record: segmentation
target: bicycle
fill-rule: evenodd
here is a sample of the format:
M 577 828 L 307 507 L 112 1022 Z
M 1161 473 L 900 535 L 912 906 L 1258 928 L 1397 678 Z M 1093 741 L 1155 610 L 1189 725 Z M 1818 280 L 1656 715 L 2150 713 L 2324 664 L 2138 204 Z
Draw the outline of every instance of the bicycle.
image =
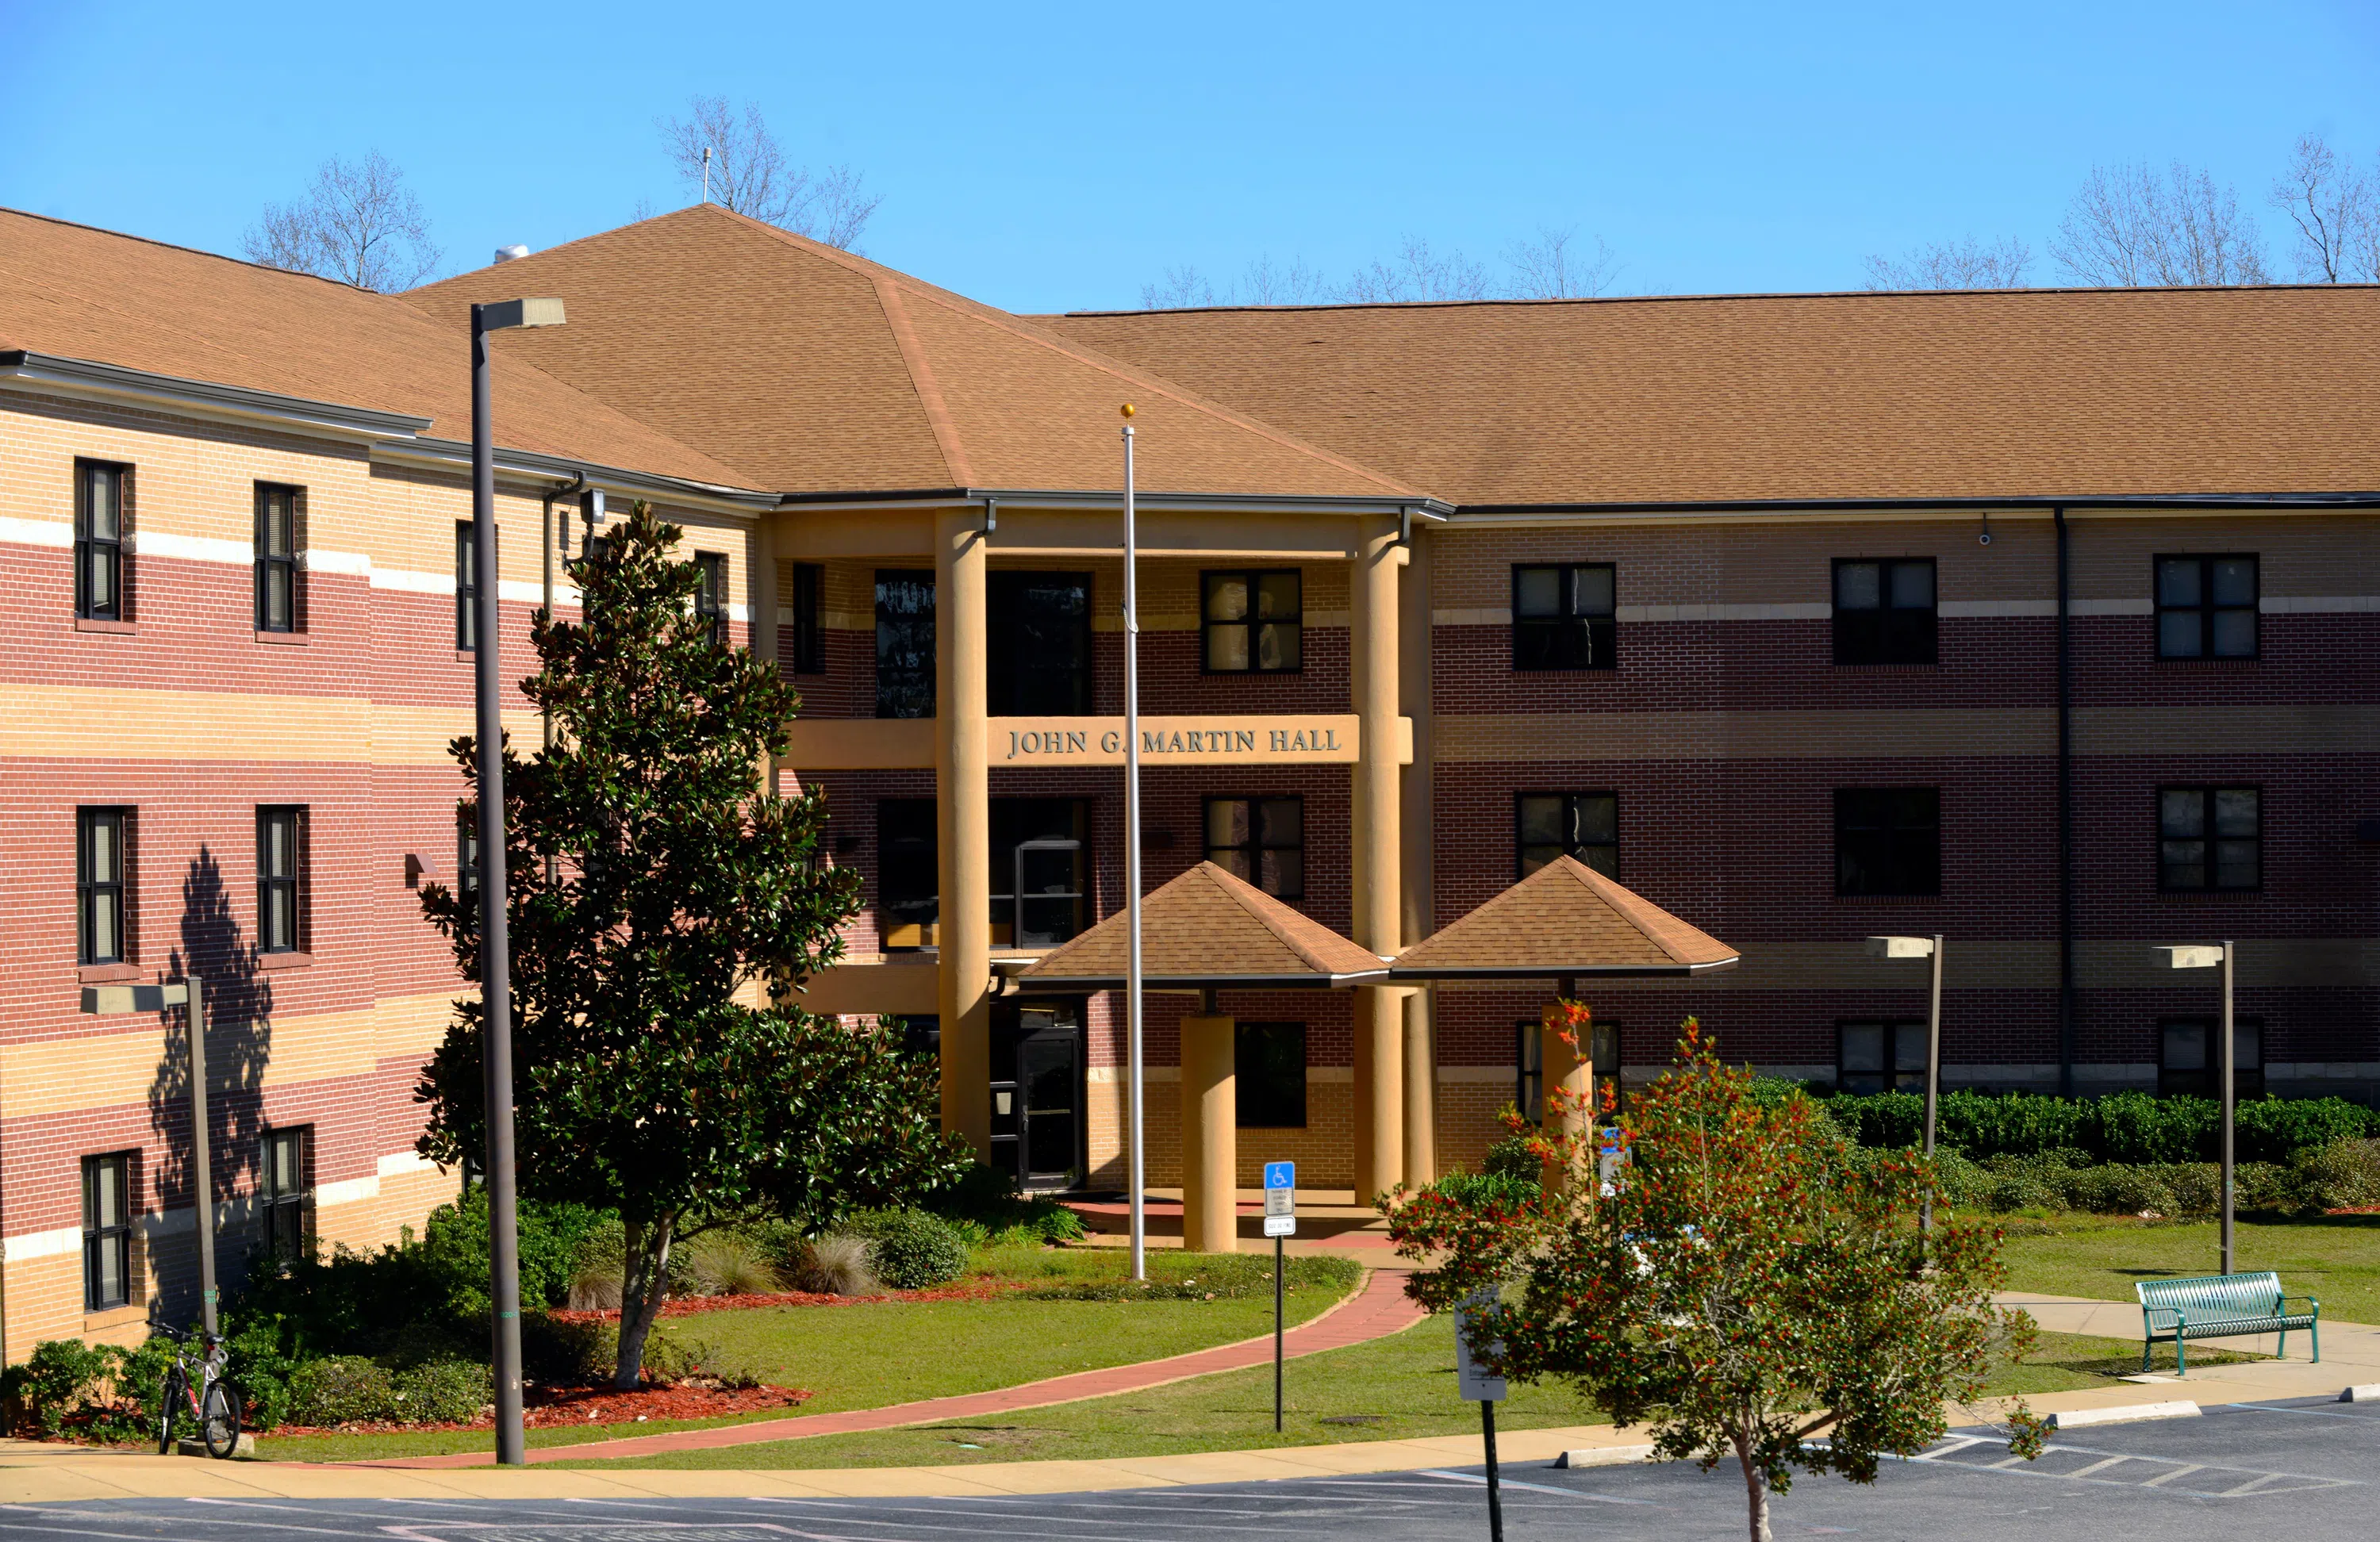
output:
M 241 1428 L 240 1399 L 225 1374 L 227 1354 L 222 1335 L 176 1329 L 152 1318 L 148 1325 L 152 1332 L 176 1343 L 173 1362 L 165 1373 L 155 1416 L 159 1454 L 173 1453 L 174 1429 L 185 1404 L 197 1424 L 207 1455 L 217 1460 L 229 1460 L 237 1451 Z M 189 1350 L 194 1340 L 203 1348 L 194 1366 Z M 199 1383 L 194 1390 L 191 1382 L 194 1370 Z

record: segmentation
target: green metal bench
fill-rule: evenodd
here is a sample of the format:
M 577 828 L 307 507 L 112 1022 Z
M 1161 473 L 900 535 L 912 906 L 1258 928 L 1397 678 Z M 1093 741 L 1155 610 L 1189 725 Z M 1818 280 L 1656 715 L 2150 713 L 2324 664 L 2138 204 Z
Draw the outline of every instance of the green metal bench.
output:
M 2135 1289 L 2144 1317 L 2143 1372 L 2149 1371 L 2154 1343 L 2168 1340 L 2176 1343 L 2179 1373 L 2185 1374 L 2188 1339 L 2277 1332 L 2277 1354 L 2285 1357 L 2287 1331 L 2305 1328 L 2312 1335 L 2313 1362 L 2319 1363 L 2319 1303 L 2314 1298 L 2284 1296 L 2276 1273 L 2260 1273 L 2140 1281 Z M 2291 1302 L 2303 1302 L 2303 1311 L 2289 1311 Z

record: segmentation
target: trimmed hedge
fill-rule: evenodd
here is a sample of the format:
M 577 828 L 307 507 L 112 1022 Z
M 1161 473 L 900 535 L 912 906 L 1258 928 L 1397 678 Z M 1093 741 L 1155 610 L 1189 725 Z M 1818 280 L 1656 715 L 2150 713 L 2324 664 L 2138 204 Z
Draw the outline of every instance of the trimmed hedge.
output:
M 2066 1149 L 2103 1163 L 2155 1164 L 2219 1160 L 2220 1104 L 2213 1099 L 2121 1092 L 2098 1098 L 2071 1099 L 2022 1093 L 1987 1094 L 1961 1089 L 1942 1094 L 1937 1112 L 1937 1145 L 1961 1148 L 1970 1158 L 2037 1156 Z M 2340 1099 L 2284 1099 L 2268 1097 L 2240 1102 L 2236 1118 L 2236 1154 L 2242 1162 L 2281 1163 L 2341 1139 L 2380 1137 L 2380 1112 Z M 1914 1093 L 1849 1095 L 1814 1085 L 1809 1090 L 1845 1134 L 1863 1147 L 1893 1147 L 1917 1144 L 1923 1134 L 1923 1098 Z
M 954 1281 L 965 1272 L 971 1257 L 967 1240 L 949 1220 L 918 1208 L 862 1211 L 846 1219 L 839 1230 L 868 1240 L 873 1270 L 884 1284 L 897 1290 L 923 1289 Z

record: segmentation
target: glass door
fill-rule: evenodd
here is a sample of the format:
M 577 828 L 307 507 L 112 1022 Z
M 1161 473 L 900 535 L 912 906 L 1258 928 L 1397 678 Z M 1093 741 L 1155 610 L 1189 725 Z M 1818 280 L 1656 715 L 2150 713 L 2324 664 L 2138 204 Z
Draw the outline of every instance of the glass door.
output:
M 1063 1189 L 1079 1185 L 1083 1176 L 1083 1050 L 1080 1000 L 1045 1000 L 994 1003 L 990 1092 L 992 1161 L 1016 1175 L 1020 1187 L 1028 1190 Z

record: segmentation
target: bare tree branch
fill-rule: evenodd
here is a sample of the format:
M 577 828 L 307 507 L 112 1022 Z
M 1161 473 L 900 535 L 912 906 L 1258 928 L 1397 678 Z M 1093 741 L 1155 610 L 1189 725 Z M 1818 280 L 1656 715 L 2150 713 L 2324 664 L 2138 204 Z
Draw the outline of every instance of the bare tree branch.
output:
M 2301 134 L 2293 148 L 2288 171 L 2272 187 L 2268 201 L 2290 219 L 2298 237 L 2295 254 L 2299 278 L 2331 284 L 2380 277 L 2374 249 L 2380 240 L 2380 190 L 2374 175 L 2336 154 L 2318 133 Z
M 286 271 L 306 273 L 383 293 L 411 288 L 433 275 L 443 255 L 430 238 L 430 223 L 414 193 L 403 186 L 403 173 L 374 149 L 352 164 L 334 156 L 323 164 L 301 197 L 287 205 L 267 204 L 260 220 L 242 238 L 249 261 Z
M 2175 162 L 2162 177 L 2146 164 L 2094 168 L 2049 246 L 2053 256 L 2070 277 L 2085 285 L 2122 286 L 2190 286 L 2256 284 L 2267 281 L 2261 238 L 2252 223 L 2241 219 L 2233 189 L 2215 184 L 2209 174 Z
M 1898 261 L 1873 254 L 1866 261 L 1866 288 L 1873 291 L 1911 291 L 2010 289 L 2022 288 L 2034 254 L 2024 243 L 2010 237 L 1988 247 L 1971 236 L 1963 240 L 1931 243 L 1915 249 Z
M 1268 252 L 1251 261 L 1238 287 L 1239 304 L 1292 306 L 1328 303 L 1331 297 L 1330 287 L 1318 271 L 1308 266 L 1302 257 L 1293 259 L 1287 267 L 1280 267 Z
M 1463 301 L 1504 298 L 1573 298 L 1597 296 L 1609 290 L 1618 271 L 1617 260 L 1600 237 L 1593 237 L 1592 252 L 1577 246 L 1575 230 L 1540 227 L 1535 241 L 1519 243 L 1504 254 L 1510 275 L 1501 286 L 1491 281 L 1488 268 L 1454 249 L 1440 253 L 1424 237 L 1405 236 L 1394 259 L 1375 259 L 1335 284 L 1298 257 L 1283 267 L 1268 253 L 1252 261 L 1238 282 L 1219 288 L 1191 265 L 1170 268 L 1160 281 L 1141 286 L 1142 308 L 1155 310 L 1221 305 L 1283 306 Z
M 1518 243 L 1504 254 L 1512 274 L 1508 292 L 1513 297 L 1528 299 L 1560 299 L 1591 297 L 1606 293 L 1617 275 L 1617 259 L 1599 236 L 1591 237 L 1594 250 L 1573 249 L 1576 228 L 1540 225 L 1535 240 Z
M 739 117 L 723 96 L 696 96 L 690 101 L 689 118 L 659 120 L 666 152 L 682 179 L 690 187 L 703 188 L 707 175 L 710 197 L 729 210 L 843 249 L 853 250 L 882 198 L 864 189 L 864 176 L 847 166 L 832 166 L 814 176 L 808 167 L 791 164 L 756 106 L 747 102 Z M 705 150 L 711 153 L 706 169 Z
M 1219 302 L 1212 285 L 1195 266 L 1184 264 L 1169 269 L 1160 283 L 1143 285 L 1142 289 L 1142 309 L 1153 310 L 1211 307 Z
M 1341 298 L 1349 303 L 1475 300 L 1489 297 L 1486 271 L 1456 250 L 1439 257 L 1424 237 L 1408 235 L 1402 238 L 1398 255 L 1391 262 L 1377 260 L 1353 273 L 1341 290 Z

